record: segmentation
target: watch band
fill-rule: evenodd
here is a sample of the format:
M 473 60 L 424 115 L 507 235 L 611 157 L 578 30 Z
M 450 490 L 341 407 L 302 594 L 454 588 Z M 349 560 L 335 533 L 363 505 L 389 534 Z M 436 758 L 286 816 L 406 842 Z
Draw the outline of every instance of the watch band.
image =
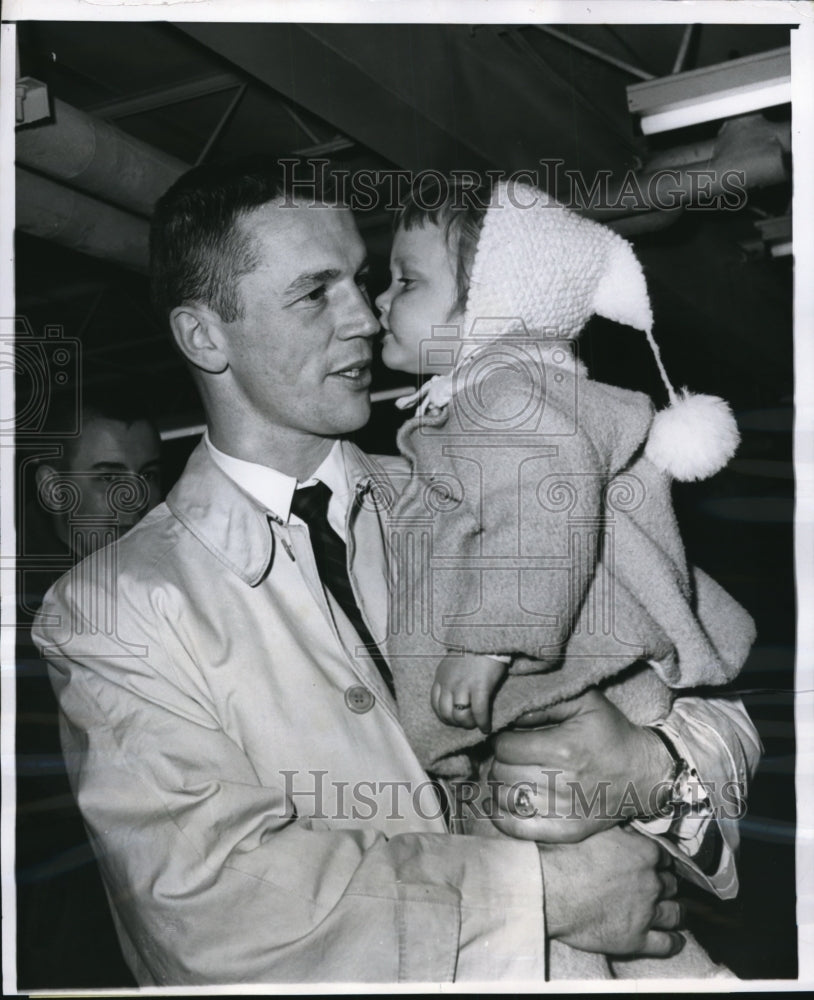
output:
M 646 728 L 657 736 L 667 750 L 672 760 L 672 769 L 669 779 L 670 786 L 669 795 L 662 806 L 658 810 L 658 815 L 667 816 L 675 813 L 677 807 L 684 803 L 691 771 L 688 763 L 680 754 L 670 737 L 660 728 L 656 726 L 647 726 Z

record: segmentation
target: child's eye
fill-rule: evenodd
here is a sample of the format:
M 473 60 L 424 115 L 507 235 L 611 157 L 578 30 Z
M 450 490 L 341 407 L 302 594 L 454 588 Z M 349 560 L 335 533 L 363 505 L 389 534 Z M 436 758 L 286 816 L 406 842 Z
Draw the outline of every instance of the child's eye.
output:
M 402 285 L 405 289 L 409 289 L 415 282 L 415 279 L 407 277 L 402 277 L 398 279 L 398 283 Z

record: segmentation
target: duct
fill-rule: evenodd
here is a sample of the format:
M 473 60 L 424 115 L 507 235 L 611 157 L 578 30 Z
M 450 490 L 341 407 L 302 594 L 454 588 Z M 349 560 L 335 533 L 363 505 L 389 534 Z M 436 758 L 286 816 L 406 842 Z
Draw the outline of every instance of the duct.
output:
M 628 238 L 634 238 L 639 235 L 663 230 L 673 225 L 683 213 L 683 208 L 657 211 L 648 211 L 611 220 L 605 224 L 621 236 Z
M 19 131 L 17 135 L 17 163 L 35 170 L 146 217 L 150 216 L 155 200 L 189 167 L 184 162 L 150 146 L 106 122 L 54 99 L 54 123 Z
M 719 139 L 717 138 L 672 147 L 647 159 L 644 170 L 650 172 L 660 169 L 693 165 L 699 167 L 705 165 L 715 154 Z M 787 153 L 791 151 L 791 127 L 789 122 L 772 122 L 759 115 L 750 115 L 733 121 L 749 122 L 749 129 L 759 130 L 767 143 L 778 143 L 783 151 Z M 724 130 L 722 125 L 719 135 Z
M 135 270 L 145 272 L 148 267 L 149 249 L 149 223 L 143 219 L 18 167 L 16 171 L 16 219 L 18 228 L 29 234 L 58 243 L 71 249 L 113 261 Z
M 677 219 L 684 208 L 743 207 L 746 189 L 757 188 L 788 181 L 788 171 L 784 160 L 790 145 L 790 125 L 768 122 L 760 114 L 739 117 L 724 121 L 713 144 L 676 148 L 674 160 L 671 151 L 660 154 L 657 161 L 651 161 L 645 171 L 628 175 L 620 187 L 606 198 L 604 204 L 588 206 L 584 214 L 605 224 L 625 236 L 663 229 Z M 698 162 L 685 162 L 692 152 L 707 156 Z

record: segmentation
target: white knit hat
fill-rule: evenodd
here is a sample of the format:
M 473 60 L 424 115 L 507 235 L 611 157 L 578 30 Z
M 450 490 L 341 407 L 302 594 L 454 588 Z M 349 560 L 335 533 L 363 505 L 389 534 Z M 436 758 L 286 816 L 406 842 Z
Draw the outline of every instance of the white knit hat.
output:
M 483 223 L 473 265 L 462 330 L 464 342 L 458 363 L 495 338 L 520 332 L 573 340 L 595 314 L 643 331 L 648 339 L 671 403 L 654 418 L 645 453 L 655 464 L 679 480 L 707 479 L 725 465 L 734 454 L 740 439 L 736 423 L 726 402 L 716 397 L 676 392 L 666 374 L 652 331 L 653 318 L 644 274 L 630 244 L 608 228 L 571 212 L 543 191 L 519 182 L 508 181 L 497 184 Z
M 478 346 L 480 328 L 501 335 L 524 329 L 537 334 L 547 333 L 561 339 L 574 339 L 594 313 L 648 332 L 652 326 L 652 315 L 644 275 L 629 243 L 611 230 L 571 212 L 547 194 L 528 185 L 509 181 L 498 184 L 484 219 L 474 259 L 463 325 L 464 341 L 477 338 L 475 343 L 464 343 L 464 357 Z

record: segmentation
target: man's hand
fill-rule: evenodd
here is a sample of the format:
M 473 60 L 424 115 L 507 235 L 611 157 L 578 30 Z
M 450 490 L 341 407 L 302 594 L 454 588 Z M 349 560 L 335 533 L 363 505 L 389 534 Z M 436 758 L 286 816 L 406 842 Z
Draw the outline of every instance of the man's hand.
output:
M 634 724 L 601 693 L 592 689 L 579 698 L 565 702 L 546 713 L 547 728 L 499 733 L 495 741 L 495 756 L 489 778 L 503 784 L 497 791 L 497 826 L 510 836 L 550 843 L 573 843 L 636 815 L 654 815 L 673 764 L 667 750 L 652 732 Z
M 666 957 L 675 954 L 683 947 L 684 939 L 676 930 L 682 922 L 681 906 L 672 899 L 676 892 L 676 878 L 666 867 L 664 852 L 654 842 L 631 830 L 616 827 L 577 844 L 540 847 L 545 892 L 546 929 L 549 936 L 578 949 L 612 955 Z

